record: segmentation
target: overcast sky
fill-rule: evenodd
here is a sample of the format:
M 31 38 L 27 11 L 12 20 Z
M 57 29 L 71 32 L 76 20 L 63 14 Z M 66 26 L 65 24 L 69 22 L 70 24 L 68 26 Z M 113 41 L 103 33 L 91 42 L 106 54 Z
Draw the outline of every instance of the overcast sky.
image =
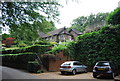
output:
M 78 0 L 78 2 L 75 2 L 74 0 L 74 2 L 71 0 L 68 1 L 69 0 L 63 0 L 59 0 L 59 3 L 63 5 L 64 7 L 59 9 L 60 11 L 60 18 L 59 16 L 61 24 L 55 23 L 57 24 L 55 24 L 57 28 L 61 28 L 65 26 L 68 27 L 70 27 L 70 23 L 71 23 L 73 19 L 78 18 L 80 16 L 89 16 L 91 14 L 95 14 L 101 12 L 110 12 L 114 10 L 114 9 L 118 7 L 118 3 L 120 0 Z M 67 1 L 67 5 L 66 2 L 66 1 Z

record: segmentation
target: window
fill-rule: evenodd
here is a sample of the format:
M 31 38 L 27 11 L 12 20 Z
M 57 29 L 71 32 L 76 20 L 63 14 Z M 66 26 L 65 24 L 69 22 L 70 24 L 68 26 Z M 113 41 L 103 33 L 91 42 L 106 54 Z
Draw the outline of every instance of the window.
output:
M 78 62 L 74 62 L 73 66 L 74 65 L 82 65 Z
M 101 62 L 97 63 L 97 66 L 109 66 L 109 63 L 107 62 Z
M 63 40 L 64 40 L 64 35 L 60 35 L 60 39 Z
M 66 62 L 62 65 L 71 65 L 71 63 L 67 62 Z

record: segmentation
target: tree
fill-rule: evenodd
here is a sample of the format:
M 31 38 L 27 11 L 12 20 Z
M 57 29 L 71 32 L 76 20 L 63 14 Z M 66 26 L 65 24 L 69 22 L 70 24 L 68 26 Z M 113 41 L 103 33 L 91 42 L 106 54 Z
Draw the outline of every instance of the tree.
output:
M 87 17 L 82 16 L 80 17 L 79 17 L 73 20 L 71 28 L 73 28 L 77 30 L 82 32 L 83 31 L 84 31 L 85 26 L 86 28 Z
M 35 21 L 41 21 L 44 17 L 41 15 L 46 15 L 46 18 L 48 18 L 52 20 L 54 20 L 58 17 L 56 16 L 59 16 L 58 7 L 61 5 L 56 2 L 58 1 L 48 1 L 50 2 L 42 0 L 39 2 L 2 2 L 1 5 L 0 9 L 2 10 L 2 18 L 0 18 L 0 22 L 4 24 L 2 25 L 8 25 L 11 29 L 12 27 L 12 25 L 15 24 L 21 24 L 26 22 L 27 23 Z M 40 13 L 40 14 L 37 12 L 38 10 Z
M 83 32 L 86 30 L 84 29 L 91 28 L 91 29 L 96 28 L 102 26 L 106 23 L 105 20 L 108 15 L 108 13 L 99 13 L 97 14 L 92 14 L 89 16 L 82 16 L 77 18 L 73 20 L 71 28 L 74 28 L 78 30 L 79 31 Z
M 2 34 L 2 40 L 6 40 L 5 39 L 10 37 L 10 35 L 8 34 Z
M 13 36 L 17 39 L 15 40 L 19 42 L 20 41 L 35 41 L 39 39 L 40 38 L 38 34 L 39 32 L 43 32 L 46 33 L 55 29 L 57 29 L 52 25 L 54 24 L 50 24 L 52 23 L 45 20 L 41 22 L 37 22 L 37 21 L 32 24 L 28 23 L 24 23 L 20 25 L 14 25 L 14 29 L 12 29 L 11 34 Z
M 106 20 L 108 24 L 110 24 L 115 25 L 120 24 L 120 8 L 115 9 L 113 12 L 110 13 Z
M 59 16 L 59 14 L 58 7 L 61 6 L 57 1 L 50 1 L 46 0 L 42 0 L 39 2 L 2 2 L 1 4 L 2 16 L 0 19 L 0 23 L 2 23 L 5 28 L 6 25 L 10 27 L 10 32 L 11 36 L 15 37 L 17 39 L 15 40 L 22 41 L 20 40 L 29 41 L 33 41 L 37 40 L 38 37 L 39 39 L 38 32 L 41 31 L 45 33 L 49 32 L 50 31 L 55 29 L 55 27 L 53 21 L 54 21 L 58 20 L 57 16 Z

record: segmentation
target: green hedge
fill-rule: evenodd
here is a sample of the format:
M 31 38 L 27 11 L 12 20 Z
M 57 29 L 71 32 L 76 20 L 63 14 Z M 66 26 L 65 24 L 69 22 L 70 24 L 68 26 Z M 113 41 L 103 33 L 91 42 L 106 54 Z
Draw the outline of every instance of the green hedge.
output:
M 6 54 L 0 55 L 1 58 L 2 56 L 2 65 L 5 66 L 16 68 L 20 69 L 24 69 L 27 70 L 27 66 L 29 61 L 35 61 L 33 60 L 37 59 L 37 57 L 35 53 L 29 52 L 24 53 L 12 54 Z
M 33 54 L 32 52 L 25 52 L 27 53 L 23 53 L 11 54 L 1 54 L 0 56 L 3 56 L 1 57 L 6 56 L 15 56 L 24 55 L 28 54 L 26 55 Z
M 120 8 L 115 9 L 113 12 L 112 11 L 106 19 L 108 25 L 109 24 L 115 25 L 120 24 Z
M 37 44 L 35 45 L 24 47 L 19 48 L 15 49 L 3 50 L 2 53 L 5 54 L 14 54 L 21 53 L 30 52 L 42 54 L 48 51 L 49 50 L 49 46 L 51 45 L 39 45 Z
M 81 35 L 77 38 L 77 42 L 73 42 L 70 44 L 69 45 L 66 50 L 66 54 L 75 59 L 76 60 L 78 60 L 82 62 L 87 65 L 93 65 L 98 61 L 105 60 L 112 61 L 117 64 L 120 65 L 120 25 L 115 25 L 117 26 L 109 26 L 101 27 L 103 28 L 98 31 L 99 32 L 94 32 L 88 33 Z
M 51 50 L 46 53 L 50 54 L 56 54 L 66 49 L 67 48 L 67 44 L 70 42 L 62 42 L 61 44 L 57 44 L 54 46 L 53 46 Z

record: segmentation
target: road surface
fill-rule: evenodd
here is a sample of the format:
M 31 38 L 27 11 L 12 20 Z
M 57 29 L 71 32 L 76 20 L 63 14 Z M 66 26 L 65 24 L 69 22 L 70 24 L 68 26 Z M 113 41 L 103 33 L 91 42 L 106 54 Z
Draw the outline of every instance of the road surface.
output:
M 0 78 L 1 79 L 2 78 L 3 79 L 40 79 L 38 77 L 29 73 L 19 70 L 7 67 L 0 66 L 0 76 L 3 76 L 1 77 Z

